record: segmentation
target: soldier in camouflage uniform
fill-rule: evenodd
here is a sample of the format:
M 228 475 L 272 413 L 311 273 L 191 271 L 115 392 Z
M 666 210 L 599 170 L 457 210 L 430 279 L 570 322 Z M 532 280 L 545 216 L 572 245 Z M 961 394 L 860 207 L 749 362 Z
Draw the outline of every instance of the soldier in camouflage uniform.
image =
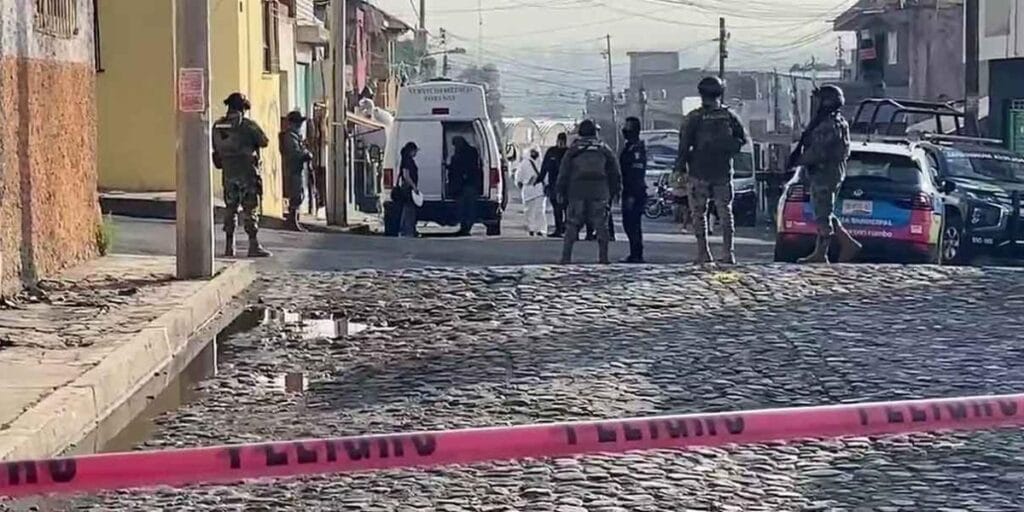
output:
M 287 126 L 279 135 L 279 144 L 286 181 L 289 206 L 287 224 L 291 230 L 300 232 L 305 231 L 300 222 L 300 207 L 304 200 L 305 174 L 307 164 L 312 161 L 313 156 L 306 146 L 301 132 L 307 118 L 298 111 L 291 111 L 286 118 Z
M 729 264 L 735 264 L 733 202 L 733 159 L 747 142 L 747 135 L 740 119 L 721 103 L 725 84 L 715 76 L 702 79 L 698 87 L 703 105 L 685 116 L 680 132 L 680 144 L 676 166 L 676 172 L 687 176 L 689 201 L 694 232 L 697 242 L 697 252 L 696 263 L 700 264 L 713 262 L 708 241 L 708 204 L 713 198 L 723 229 L 723 248 L 721 260 Z
M 237 92 L 231 94 L 224 102 L 228 109 L 227 115 L 214 122 L 212 132 L 213 160 L 216 167 L 223 170 L 224 199 L 226 208 L 224 229 L 226 234 L 226 245 L 225 256 L 232 257 L 235 253 L 234 235 L 238 210 L 241 206 L 243 224 L 249 239 L 248 257 L 267 257 L 272 255 L 258 243 L 257 209 L 262 195 L 262 180 L 260 176 L 259 150 L 268 146 L 269 140 L 257 123 L 245 117 L 245 112 L 252 107 L 245 96 Z
M 562 259 L 563 264 L 571 263 L 574 244 L 578 241 L 580 229 L 589 222 L 596 229 L 600 263 L 609 263 L 608 252 L 610 233 L 608 227 L 611 203 L 619 198 L 622 188 L 622 179 L 617 156 L 597 138 L 597 130 L 595 122 L 589 119 L 581 122 L 578 128 L 579 137 L 570 147 L 561 161 L 556 189 L 563 203 L 568 205 Z
M 807 175 L 818 234 L 814 251 L 809 257 L 800 260 L 801 263 L 828 263 L 829 242 L 834 234 L 840 245 L 840 262 L 852 261 L 862 247 L 843 226 L 834 213 L 835 199 L 844 179 L 847 162 L 850 155 L 850 128 L 840 111 L 845 102 L 843 91 L 838 86 L 826 85 L 817 90 L 815 94 L 818 105 L 817 113 L 802 137 L 795 157 L 790 160 L 803 167 Z

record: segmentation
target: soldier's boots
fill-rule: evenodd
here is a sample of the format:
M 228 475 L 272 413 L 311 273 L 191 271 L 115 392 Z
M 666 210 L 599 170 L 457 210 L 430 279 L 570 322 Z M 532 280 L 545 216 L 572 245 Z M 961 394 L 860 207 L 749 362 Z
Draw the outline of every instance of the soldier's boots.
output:
M 259 242 L 256 235 L 249 235 L 248 257 L 253 258 L 264 258 L 272 256 L 272 253 L 263 248 Z
M 729 265 L 734 265 L 737 263 L 735 254 L 734 239 L 734 233 L 727 231 L 723 235 L 723 245 L 722 254 L 720 260 L 721 263 Z
M 714 261 L 710 251 L 710 248 L 707 237 L 697 236 L 697 256 L 695 262 L 698 265 L 713 263 Z
M 298 232 L 305 232 L 306 230 L 300 222 L 300 215 L 298 211 L 292 211 L 288 214 L 287 223 L 287 229 Z
M 235 237 L 233 232 L 226 232 L 226 242 L 224 256 L 229 258 L 235 256 Z
M 814 251 L 807 257 L 799 259 L 797 263 L 806 264 L 829 264 L 828 254 L 831 237 L 819 235 L 816 239 Z
M 606 240 L 598 240 L 599 250 L 599 264 L 610 264 L 609 255 L 609 242 Z
M 836 237 L 840 245 L 839 262 L 846 263 L 854 261 L 862 249 L 862 245 L 856 240 L 853 237 L 841 224 L 836 230 Z

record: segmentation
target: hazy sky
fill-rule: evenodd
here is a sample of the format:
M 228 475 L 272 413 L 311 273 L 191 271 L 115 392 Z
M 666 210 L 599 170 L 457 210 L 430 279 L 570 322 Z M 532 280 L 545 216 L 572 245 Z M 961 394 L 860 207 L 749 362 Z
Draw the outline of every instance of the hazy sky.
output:
M 600 51 L 604 42 L 598 39 L 611 34 L 614 53 L 650 49 L 681 50 L 698 46 L 692 53 L 705 53 L 714 49 L 711 40 L 718 36 L 718 16 L 725 16 L 733 45 L 730 56 L 738 62 L 764 65 L 790 63 L 795 58 L 814 55 L 834 61 L 837 35 L 829 33 L 832 19 L 856 0 L 824 0 L 426 0 L 428 29 L 434 34 L 443 26 L 455 36 L 469 39 L 457 41 L 462 46 L 475 47 L 479 33 L 478 5 L 483 10 L 483 45 L 485 51 L 508 52 L 510 48 L 546 48 L 553 52 L 578 51 Z M 370 0 L 376 5 L 414 24 L 419 0 Z
M 443 27 L 450 31 L 449 47 L 465 47 L 468 54 L 451 57 L 455 68 L 480 61 L 497 63 L 503 75 L 503 93 L 514 105 L 517 97 L 530 98 L 543 97 L 548 102 L 578 102 L 586 90 L 600 91 L 607 88 L 607 65 L 601 53 L 605 47 L 605 34 L 610 35 L 616 88 L 624 87 L 628 74 L 627 50 L 680 50 L 682 65 L 717 67 L 718 17 L 725 16 L 729 33 L 730 68 L 753 69 L 787 68 L 795 62 L 806 62 L 813 56 L 822 61 L 835 62 L 839 35 L 831 31 L 831 20 L 856 1 L 851 0 L 426 0 L 428 29 L 435 38 Z M 420 0 L 370 0 L 374 4 L 414 25 Z M 483 36 L 481 40 L 478 6 L 483 10 Z M 848 50 L 853 40 L 846 38 Z

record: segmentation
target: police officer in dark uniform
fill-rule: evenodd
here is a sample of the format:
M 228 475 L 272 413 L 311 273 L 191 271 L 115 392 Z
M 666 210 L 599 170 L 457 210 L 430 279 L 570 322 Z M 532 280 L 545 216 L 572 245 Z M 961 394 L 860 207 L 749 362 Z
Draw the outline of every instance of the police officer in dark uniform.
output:
M 565 233 L 565 212 L 566 206 L 560 202 L 555 185 L 558 180 L 558 174 L 562 159 L 568 149 L 567 134 L 563 132 L 558 134 L 556 141 L 556 146 L 547 149 L 543 157 L 540 176 L 537 181 L 545 184 L 545 191 L 552 206 L 555 225 L 555 231 L 547 236 L 560 239 Z
M 625 145 L 620 155 L 620 166 L 622 174 L 622 222 L 624 230 L 629 240 L 630 254 L 622 263 L 644 263 L 642 232 L 642 220 L 647 198 L 647 190 L 646 175 L 647 159 L 645 143 L 640 139 L 641 123 L 637 117 L 627 117 L 622 131 L 625 141 Z
M 257 123 L 244 115 L 251 107 L 250 101 L 242 94 L 235 91 L 223 102 L 228 108 L 227 115 L 217 120 L 212 128 L 213 161 L 216 167 L 223 170 L 222 182 L 226 211 L 224 221 L 226 244 L 225 256 L 232 257 L 235 253 L 234 235 L 239 207 L 241 208 L 243 225 L 249 239 L 248 257 L 267 257 L 272 254 L 263 248 L 258 241 L 258 220 L 257 211 L 263 194 L 260 167 L 259 150 L 268 146 L 269 140 Z

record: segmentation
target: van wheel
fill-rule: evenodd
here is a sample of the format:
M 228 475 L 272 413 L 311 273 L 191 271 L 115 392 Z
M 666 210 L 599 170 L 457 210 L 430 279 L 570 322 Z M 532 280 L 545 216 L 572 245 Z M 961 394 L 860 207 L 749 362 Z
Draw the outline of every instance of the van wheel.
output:
M 496 220 L 498 221 L 489 222 L 485 224 L 487 236 L 501 236 L 501 220 Z

